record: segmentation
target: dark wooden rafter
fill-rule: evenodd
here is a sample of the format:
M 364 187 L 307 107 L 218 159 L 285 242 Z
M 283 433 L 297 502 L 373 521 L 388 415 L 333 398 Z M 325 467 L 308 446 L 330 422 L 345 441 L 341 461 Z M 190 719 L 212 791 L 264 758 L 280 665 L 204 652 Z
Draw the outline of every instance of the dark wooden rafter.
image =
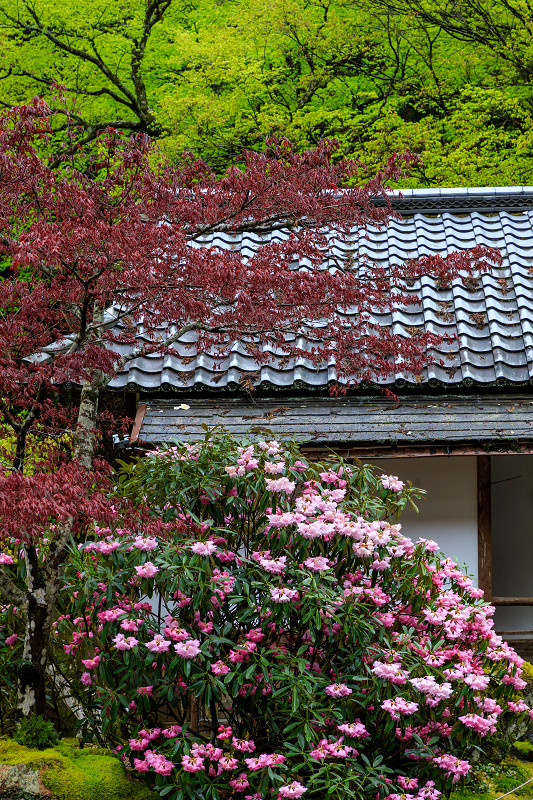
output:
M 498 606 L 533 606 L 533 597 L 492 597 L 491 601 L 493 605 Z
M 329 446 L 319 446 L 302 443 L 301 450 L 307 457 L 321 459 L 333 453 L 346 459 L 394 458 L 470 456 L 487 457 L 494 455 L 533 455 L 533 446 L 530 442 L 526 444 L 516 445 L 509 443 L 508 450 L 503 447 L 492 449 L 490 443 L 484 445 L 456 445 L 452 444 L 446 445 L 439 444 L 408 447 L 394 446 L 375 446 L 371 445 L 360 447 L 347 447 L 343 445 L 338 446 L 333 443 Z
M 478 585 L 484 592 L 486 600 L 492 601 L 492 541 L 491 518 L 491 460 L 489 455 L 477 455 L 477 488 L 478 510 Z

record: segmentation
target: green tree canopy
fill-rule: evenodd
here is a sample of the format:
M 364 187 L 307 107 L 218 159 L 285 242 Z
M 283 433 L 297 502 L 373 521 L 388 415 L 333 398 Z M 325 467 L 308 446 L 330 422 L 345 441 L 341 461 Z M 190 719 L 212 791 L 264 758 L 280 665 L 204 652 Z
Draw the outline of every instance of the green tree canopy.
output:
M 237 159 L 245 148 L 260 149 L 267 134 L 283 133 L 303 149 L 326 137 L 338 138 L 344 155 L 358 156 L 373 174 L 393 150 L 409 149 L 421 155 L 422 163 L 402 185 L 514 184 L 531 182 L 533 143 L 533 98 L 528 21 L 531 17 L 525 2 L 463 0 L 444 12 L 435 0 L 267 0 L 180 0 L 89 0 L 81 5 L 71 0 L 58 4 L 45 0 L 4 0 L 0 4 L 0 100 L 6 107 L 26 100 L 37 93 L 50 98 L 54 82 L 66 86 L 82 142 L 90 142 L 101 128 L 110 125 L 128 132 L 142 131 L 158 138 L 171 157 L 186 148 L 205 158 L 218 172 Z M 55 100 L 57 130 L 65 126 L 65 107 Z

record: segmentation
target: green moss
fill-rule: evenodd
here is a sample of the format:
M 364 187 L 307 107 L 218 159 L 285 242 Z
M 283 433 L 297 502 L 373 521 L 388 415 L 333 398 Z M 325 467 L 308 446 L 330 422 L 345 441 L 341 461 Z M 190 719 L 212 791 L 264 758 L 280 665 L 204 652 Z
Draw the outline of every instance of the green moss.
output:
M 521 784 L 533 778 L 533 764 L 527 760 L 523 760 L 521 753 L 517 758 L 509 757 L 499 764 L 485 764 L 478 769 L 467 784 L 462 788 L 451 793 L 450 800 L 495 800 L 505 793 L 510 791 Z M 508 800 L 517 800 L 532 797 L 533 782 L 509 795 Z M 521 745 L 527 743 L 517 743 Z
M 527 681 L 528 687 L 523 691 L 526 692 L 530 691 L 533 687 L 533 665 L 527 661 L 524 661 L 522 667 L 522 673 L 520 677 Z
M 514 743 L 513 747 L 513 751 L 516 751 L 519 758 L 523 760 L 529 761 L 533 761 L 533 744 L 528 741 L 520 741 Z
M 42 750 L 34 750 L 21 746 L 11 739 L 0 738 L 0 763 L 11 765 L 23 764 L 36 769 L 43 767 L 42 779 L 45 786 L 52 791 L 53 800 L 132 800 L 153 800 L 156 796 L 143 784 L 128 780 L 124 766 L 120 760 L 109 751 L 100 749 L 79 749 L 76 742 L 62 741 L 55 747 Z

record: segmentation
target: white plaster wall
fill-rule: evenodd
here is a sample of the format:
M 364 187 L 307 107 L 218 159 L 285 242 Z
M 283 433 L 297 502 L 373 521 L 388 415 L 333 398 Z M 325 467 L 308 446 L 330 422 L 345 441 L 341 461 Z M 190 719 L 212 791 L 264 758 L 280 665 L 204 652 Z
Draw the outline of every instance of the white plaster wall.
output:
M 409 508 L 401 515 L 402 528 L 406 535 L 416 540 L 419 536 L 435 540 L 440 546 L 442 551 L 459 563 L 467 565 L 468 573 L 477 579 L 477 462 L 474 456 L 427 457 L 372 459 L 371 463 L 379 467 L 384 473 L 397 475 L 403 481 L 410 480 L 413 485 L 427 491 L 426 499 L 419 501 L 419 515 Z
M 533 455 L 503 455 L 491 457 L 492 531 L 493 573 L 493 592 L 495 596 L 533 597 Z M 495 625 L 497 630 L 533 630 L 533 607 L 498 607 L 495 616 Z

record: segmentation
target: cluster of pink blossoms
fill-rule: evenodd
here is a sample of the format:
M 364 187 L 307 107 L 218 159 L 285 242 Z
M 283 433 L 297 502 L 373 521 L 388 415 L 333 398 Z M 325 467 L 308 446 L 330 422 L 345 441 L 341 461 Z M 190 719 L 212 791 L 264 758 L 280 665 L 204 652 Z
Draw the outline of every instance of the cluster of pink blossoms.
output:
M 329 579 L 327 599 L 320 599 L 312 622 L 297 631 L 318 698 L 327 694 L 327 707 L 336 713 L 316 723 L 308 754 L 312 760 L 335 759 L 358 759 L 359 751 L 344 738 L 353 739 L 361 752 L 373 738 L 373 726 L 382 726 L 389 717 L 397 721 L 395 747 L 419 738 L 426 742 L 435 736 L 446 739 L 461 725 L 464 734 L 491 735 L 503 710 L 522 714 L 528 707 L 521 700 L 499 703 L 483 694 L 491 688 L 486 659 L 505 672 L 501 680 L 511 689 L 521 689 L 520 658 L 493 632 L 491 607 L 476 602 L 482 595 L 451 560 L 434 556 L 439 546 L 430 540 L 412 541 L 402 534 L 401 526 L 355 514 L 348 505 L 348 475 L 340 470 L 320 473 L 321 482 L 309 480 L 296 500 L 288 497 L 297 484 L 281 473 L 289 470 L 276 441 L 240 448 L 237 463 L 224 470 L 237 484 L 219 495 L 241 500 L 241 485 L 263 469 L 264 486 L 274 495 L 263 537 L 246 557 L 238 545 L 231 551 L 225 537 L 207 524 L 197 534 L 203 538 L 175 549 L 206 572 L 209 599 L 198 612 L 194 589 L 176 590 L 171 600 L 174 605 L 161 634 L 148 625 L 151 609 L 122 605 L 98 611 L 99 624 L 112 623 L 137 636 L 116 635 L 113 639 L 115 656 L 141 645 L 154 655 L 153 667 L 165 671 L 176 654 L 191 661 L 204 654 L 198 662 L 213 684 L 223 685 L 223 676 L 247 672 L 245 683 L 231 685 L 235 707 L 241 697 L 259 699 L 281 686 L 255 666 L 259 657 L 283 664 L 293 645 L 291 625 L 306 600 L 306 585 L 318 586 Z M 166 743 L 149 734 L 130 741 L 131 750 L 145 753 L 134 761 L 137 769 L 168 775 L 169 764 L 188 772 L 222 779 L 236 792 L 246 792 L 254 773 L 281 765 L 287 756 L 269 753 L 256 754 L 253 740 L 235 737 L 230 726 L 220 726 L 216 744 L 192 743 L 185 738 L 173 762 L 155 751 Z M 247 563 L 255 576 L 262 571 L 264 583 L 257 591 L 257 628 L 229 633 L 222 647 L 216 637 L 216 626 L 233 614 L 234 584 L 241 588 Z M 342 651 L 348 636 L 339 621 L 347 608 L 385 634 L 371 642 L 357 675 L 349 666 L 336 669 L 327 653 Z M 397 782 L 406 792 L 389 794 L 389 800 L 436 800 L 440 794 L 431 780 L 419 789 L 416 779 L 399 775 Z M 155 550 L 154 560 L 135 567 L 136 576 L 160 579 L 159 544 L 155 538 L 136 536 L 133 540 L 137 555 Z M 433 748 L 435 768 L 456 781 L 468 772 L 469 763 L 444 752 L 444 742 Z M 394 578 L 413 557 L 423 568 L 410 577 L 410 598 L 397 597 Z M 278 799 L 303 796 L 307 788 L 296 780 L 277 787 Z M 135 690 L 142 700 L 158 696 L 157 680 L 150 678 Z M 393 476 L 382 476 L 381 485 L 392 493 L 402 492 L 403 483 Z M 104 556 L 117 550 L 107 531 L 104 546 L 85 547 Z M 105 653 L 84 660 L 90 681 Z M 352 571 L 343 571 L 340 550 L 348 551 Z M 80 625 L 72 644 L 74 653 L 83 633 Z M 224 524 L 238 527 L 239 520 L 227 514 Z M 454 701 L 466 686 L 468 691 L 460 707 Z M 352 721 L 355 697 L 359 714 L 365 719 Z M 373 701 L 365 706 L 361 696 L 370 693 Z M 258 800 L 259 794 L 249 794 L 244 800 Z M 180 682 L 180 690 L 187 693 L 187 681 Z M 201 503 L 207 505 L 210 498 L 202 494 Z M 483 641 L 482 656 L 476 645 Z M 277 535 L 285 537 L 280 548 Z
M 384 488 L 394 492 L 400 492 L 404 487 L 404 483 L 399 480 L 397 476 L 389 475 L 381 475 L 381 482 Z
M 394 720 L 399 720 L 401 716 L 414 714 L 419 708 L 419 703 L 409 701 L 402 697 L 397 697 L 392 699 L 388 699 L 381 703 L 381 708 L 388 712 Z
M 353 690 L 349 688 L 346 684 L 342 683 L 336 683 L 326 687 L 325 692 L 330 696 L 336 698 L 344 697 L 352 694 Z
M 418 788 L 418 779 L 406 779 L 399 775 L 398 782 L 404 789 L 418 789 L 417 794 L 407 791 L 400 793 L 392 793 L 388 795 L 388 800 L 436 800 L 443 794 L 435 788 L 435 782 L 430 780 L 422 787 Z
M 453 783 L 457 782 L 462 777 L 466 776 L 470 770 L 471 766 L 468 761 L 459 759 L 451 754 L 445 754 L 432 758 L 433 762 L 448 775 L 453 776 Z

